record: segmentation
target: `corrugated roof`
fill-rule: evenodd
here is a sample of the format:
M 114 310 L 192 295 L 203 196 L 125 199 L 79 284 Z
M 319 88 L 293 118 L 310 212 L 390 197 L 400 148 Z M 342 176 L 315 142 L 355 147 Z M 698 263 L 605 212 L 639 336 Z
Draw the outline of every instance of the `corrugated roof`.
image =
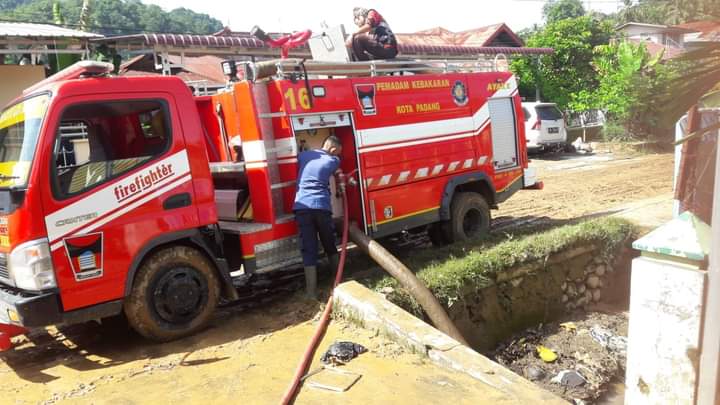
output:
M 687 23 L 676 26 L 678 28 L 684 29 L 688 31 L 700 33 L 699 38 L 700 40 L 711 41 L 720 41 L 720 21 L 699 21 L 695 22 Z
M 182 68 L 174 74 L 186 81 L 196 81 L 201 80 L 206 81 L 212 84 L 224 84 L 226 79 L 221 66 L 222 58 L 216 56 L 210 55 L 195 57 L 187 56 L 183 58 L 176 55 L 169 55 L 169 62 L 179 67 L 182 61 Z M 120 65 L 120 76 L 163 75 L 156 70 L 151 55 L 139 55 Z
M 669 45 L 667 46 L 648 41 L 636 40 L 632 39 L 628 41 L 637 44 L 644 44 L 647 50 L 652 57 L 656 57 L 658 55 L 663 52 L 662 60 L 667 60 L 672 59 L 683 54 L 685 51 L 684 49 L 676 46 Z
M 103 36 L 98 34 L 70 29 L 48 24 L 17 23 L 13 22 L 0 22 L 0 37 L 12 37 L 35 38 L 100 38 Z
M 266 51 L 270 49 L 261 41 L 244 33 L 234 33 L 234 36 L 161 34 L 143 34 L 102 38 L 91 40 L 98 43 L 107 43 L 119 45 L 124 44 L 141 44 L 145 46 L 153 46 L 157 45 L 181 48 L 214 48 L 219 49 L 235 47 L 240 47 L 252 50 Z M 446 43 L 433 43 L 425 40 L 424 42 L 408 43 L 399 42 L 398 49 L 401 56 L 405 55 L 470 56 L 483 54 L 490 55 L 501 53 L 510 55 L 517 54 L 549 54 L 554 51 L 549 48 L 499 47 L 456 45 Z M 299 54 L 309 54 L 307 44 L 293 50 Z
M 500 23 L 492 25 L 464 31 L 457 32 L 453 32 L 442 27 L 438 27 L 413 33 L 397 33 L 398 42 L 402 44 L 423 45 L 473 46 L 478 47 L 491 46 L 492 42 L 502 33 L 507 34 L 512 42 L 503 45 L 521 47 L 523 44 L 520 38 L 504 23 Z

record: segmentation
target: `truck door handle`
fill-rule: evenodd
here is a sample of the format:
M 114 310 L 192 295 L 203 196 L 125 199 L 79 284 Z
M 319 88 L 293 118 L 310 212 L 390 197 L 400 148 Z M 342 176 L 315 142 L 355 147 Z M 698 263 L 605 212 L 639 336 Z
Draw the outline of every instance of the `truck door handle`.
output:
M 170 210 L 190 206 L 191 204 L 191 198 L 190 193 L 179 193 L 181 194 L 176 194 L 169 197 L 163 201 L 163 210 Z

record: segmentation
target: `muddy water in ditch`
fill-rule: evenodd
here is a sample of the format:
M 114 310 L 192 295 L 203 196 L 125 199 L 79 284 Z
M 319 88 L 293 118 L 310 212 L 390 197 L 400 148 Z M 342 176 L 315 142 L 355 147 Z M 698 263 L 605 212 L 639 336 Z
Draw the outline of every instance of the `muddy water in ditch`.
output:
M 594 404 L 601 405 L 623 405 L 624 403 L 625 390 L 626 390 L 625 384 L 621 382 L 614 382 L 609 385 L 607 390 Z

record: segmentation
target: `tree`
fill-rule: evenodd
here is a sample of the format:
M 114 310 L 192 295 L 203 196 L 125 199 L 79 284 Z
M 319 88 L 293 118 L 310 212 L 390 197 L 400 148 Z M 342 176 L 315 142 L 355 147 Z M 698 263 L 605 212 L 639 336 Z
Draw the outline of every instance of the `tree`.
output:
M 599 81 L 592 63 L 595 56 L 593 52 L 596 46 L 608 44 L 613 32 L 612 24 L 606 21 L 600 21 L 588 16 L 562 20 L 547 25 L 528 39 L 527 47 L 549 47 L 555 50 L 553 54 L 540 57 L 538 64 L 533 57 L 517 59 L 512 65 L 512 69 L 520 79 L 522 95 L 531 96 L 530 90 L 538 85 L 543 101 L 557 102 L 562 109 L 570 106 L 574 96 L 582 91 L 593 90 L 598 87 Z
M 717 18 L 720 13 L 720 7 L 717 0 L 640 0 L 636 2 L 629 0 L 624 0 L 624 7 L 620 12 L 618 18 L 620 23 L 633 22 L 660 24 L 675 25 L 693 21 Z
M 593 91 L 583 91 L 573 95 L 571 106 L 572 110 L 581 111 L 591 109 L 601 109 L 611 117 L 618 120 L 625 120 L 630 113 L 631 109 L 638 101 L 634 91 L 635 77 L 644 69 L 655 66 L 661 58 L 662 53 L 652 59 L 644 44 L 636 44 L 631 42 L 624 41 L 597 46 L 594 51 L 595 56 L 593 64 L 599 78 L 599 86 Z
M 548 23 L 552 23 L 566 19 L 571 19 L 583 16 L 586 12 L 580 0 L 548 0 L 543 7 L 543 18 Z
M 81 12 L 85 3 L 83 0 L 59 0 L 62 10 L 65 25 L 71 28 L 80 28 L 84 26 L 87 30 L 106 35 L 116 35 L 146 32 L 183 33 L 200 34 L 211 34 L 224 28 L 221 22 L 205 14 L 196 13 L 184 8 L 180 8 L 167 12 L 154 5 L 146 5 L 137 0 L 94 0 L 91 9 L 85 8 L 86 15 L 81 19 Z M 44 23 L 50 23 L 54 22 L 53 13 L 53 4 L 56 0 L 0 0 L 0 19 Z

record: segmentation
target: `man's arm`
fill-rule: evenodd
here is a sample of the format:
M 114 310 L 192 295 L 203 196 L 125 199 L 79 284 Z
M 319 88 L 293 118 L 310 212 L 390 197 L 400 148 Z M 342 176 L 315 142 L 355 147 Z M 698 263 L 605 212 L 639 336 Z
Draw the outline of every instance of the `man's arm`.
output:
M 362 26 L 354 33 L 347 39 L 346 44 L 348 47 L 352 46 L 352 43 L 355 37 L 355 36 L 369 32 L 372 28 L 372 26 L 371 25 L 366 23 Z

